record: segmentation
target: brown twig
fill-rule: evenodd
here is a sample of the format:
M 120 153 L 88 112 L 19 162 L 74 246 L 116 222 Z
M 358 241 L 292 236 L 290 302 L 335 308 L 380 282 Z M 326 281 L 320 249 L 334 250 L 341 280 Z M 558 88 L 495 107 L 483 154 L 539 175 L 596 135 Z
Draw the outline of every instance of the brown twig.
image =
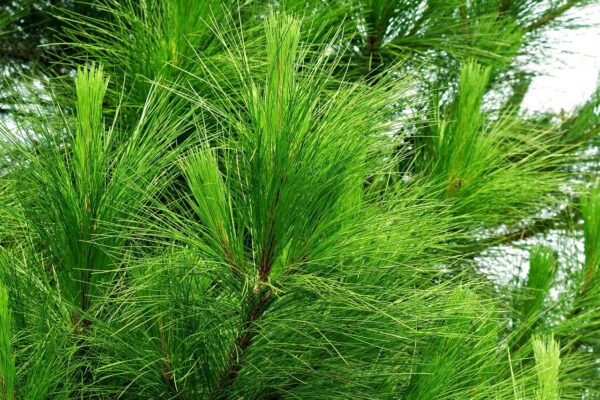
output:
M 582 1 L 579 0 L 569 0 L 561 6 L 547 12 L 541 17 L 536 21 L 532 23 L 524 29 L 527 33 L 538 29 L 552 22 L 561 16 L 573 7 L 577 5 Z

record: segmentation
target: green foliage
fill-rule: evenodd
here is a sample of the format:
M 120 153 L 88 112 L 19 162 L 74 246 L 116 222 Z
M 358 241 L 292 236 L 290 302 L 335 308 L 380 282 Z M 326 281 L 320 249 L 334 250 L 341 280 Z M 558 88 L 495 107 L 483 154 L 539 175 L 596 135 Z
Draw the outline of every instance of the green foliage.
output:
M 469 288 L 458 287 L 449 297 L 447 306 L 440 317 L 439 325 L 436 329 L 436 335 L 424 350 L 423 357 L 407 391 L 406 399 L 429 399 L 433 398 L 456 399 L 464 398 L 483 399 L 492 397 L 494 392 L 501 389 L 503 383 L 498 368 L 502 368 L 502 360 L 497 357 L 498 344 L 497 339 L 501 326 L 497 322 L 498 315 L 492 302 L 485 302 Z
M 18 217 L 22 219 L 24 228 L 34 234 L 46 256 L 53 260 L 56 288 L 66 300 L 78 305 L 84 313 L 90 306 L 91 298 L 97 295 L 98 284 L 113 280 L 116 258 L 103 248 L 117 246 L 126 240 L 107 226 L 122 225 L 125 230 L 132 210 L 140 209 L 144 204 L 146 197 L 159 194 L 168 183 L 158 177 L 169 174 L 169 165 L 176 154 L 168 148 L 173 144 L 182 122 L 174 122 L 170 125 L 164 102 L 151 95 L 143 110 L 141 120 L 126 136 L 113 125 L 109 130 L 104 127 L 102 105 L 107 83 L 100 67 L 79 70 L 75 83 L 77 95 L 75 118 L 72 122 L 65 117 L 57 121 L 41 116 L 35 128 L 37 146 L 21 139 L 29 134 L 25 129 L 13 133 L 5 131 L 4 146 L 8 154 L 18 154 L 25 164 L 10 174 L 8 185 L 13 187 L 12 196 L 20 209 Z M 76 326 L 79 317 L 74 313 L 71 320 Z M 67 146 L 73 150 L 65 153 Z
M 597 355 L 600 343 L 597 333 L 598 326 L 597 315 L 599 308 L 600 295 L 598 281 L 600 277 L 599 269 L 600 231 L 600 191 L 596 183 L 583 197 L 581 203 L 581 210 L 583 219 L 584 249 L 584 261 L 581 269 L 580 282 L 574 301 L 572 314 L 575 318 L 575 325 L 580 335 L 576 344 L 583 346 L 589 346 L 591 351 Z
M 421 166 L 421 171 L 427 174 L 440 188 L 440 196 L 453 200 L 456 213 L 465 215 L 471 223 L 478 222 L 486 226 L 496 226 L 501 222 L 519 221 L 531 213 L 531 209 L 553 200 L 544 196 L 565 180 L 559 168 L 565 161 L 561 158 L 563 151 L 557 148 L 551 134 L 528 127 L 513 113 L 503 114 L 491 119 L 481 105 L 491 70 L 473 62 L 468 62 L 462 67 L 458 93 L 454 103 L 444 110 L 438 110 L 443 107 L 439 105 L 429 130 L 429 135 L 424 137 L 418 162 Z
M 584 242 L 585 246 L 584 251 L 585 256 L 584 281 L 584 285 L 590 288 L 593 286 L 593 281 L 598 278 L 600 261 L 600 189 L 597 184 L 582 201 L 582 213 L 584 220 Z
M 557 342 L 551 337 L 546 340 L 535 338 L 532 340 L 532 344 L 535 356 L 536 365 L 536 369 L 538 377 L 538 388 L 535 392 L 535 400 L 550 399 L 560 399 L 559 381 L 560 357 L 560 350 Z
M 517 289 L 514 304 L 514 310 L 516 315 L 515 324 L 517 328 L 514 340 L 518 343 L 522 344 L 531 334 L 543 318 L 546 310 L 546 302 L 550 294 L 549 292 L 552 287 L 554 279 L 558 270 L 558 264 L 556 255 L 553 250 L 541 245 L 537 245 L 531 250 L 530 255 L 529 270 L 525 281 L 522 286 Z
M 11 400 L 15 398 L 15 361 L 12 350 L 11 319 L 8 304 L 8 294 L 5 287 L 1 284 L 0 289 L 0 374 L 0 394 L 3 399 Z
M 463 2 L 417 1 L 201 2 L 192 0 L 125 2 L 103 0 L 92 5 L 98 13 L 82 15 L 71 8 L 57 11 L 68 29 L 58 33 L 74 78 L 48 80 L 48 101 L 38 108 L 17 97 L 14 120 L 0 128 L 0 398 L 49 399 L 559 399 L 591 399 L 600 395 L 598 364 L 600 192 L 596 183 L 581 199 L 585 262 L 568 266 L 556 249 L 541 245 L 531 246 L 529 269 L 512 287 L 489 279 L 476 257 L 503 233 L 541 219 L 548 210 L 569 205 L 561 191 L 572 185 L 576 152 L 594 132 L 594 98 L 561 127 L 519 114 L 516 90 L 494 110 L 488 100 L 502 78 L 515 72 L 514 58 L 541 28 L 581 2 L 545 6 L 533 0 Z M 574 271 L 572 285 L 560 287 L 565 270 Z
M 165 79 L 175 79 L 180 69 L 189 69 L 193 58 L 214 54 L 215 50 L 215 35 L 206 25 L 212 21 L 223 22 L 237 2 L 180 0 L 170 1 L 133 1 L 101 0 L 95 5 L 103 17 L 100 21 L 97 16 L 86 16 L 67 10 L 61 18 L 68 27 L 64 32 L 71 45 L 83 51 L 84 61 L 91 57 L 96 60 L 100 60 L 116 81 L 116 90 L 113 101 L 117 101 L 121 96 L 122 85 L 126 85 L 127 101 L 123 106 L 136 108 L 143 104 L 153 80 L 161 77 Z

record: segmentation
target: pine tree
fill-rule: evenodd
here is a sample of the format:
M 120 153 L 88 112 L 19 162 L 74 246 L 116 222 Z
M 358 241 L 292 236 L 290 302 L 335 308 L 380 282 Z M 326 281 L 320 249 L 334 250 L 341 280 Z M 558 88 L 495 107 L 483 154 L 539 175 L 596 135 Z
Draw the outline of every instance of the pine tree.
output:
M 6 84 L 14 96 L 4 104 L 10 119 L 0 129 L 0 399 L 593 399 L 600 396 L 600 268 L 600 193 L 586 149 L 597 147 L 599 91 L 569 116 L 529 115 L 519 109 L 532 77 L 526 67 L 544 29 L 560 23 L 567 10 L 587 5 L 587 1 L 479 0 L 474 2 L 425 0 L 212 1 L 102 0 L 79 7 L 60 2 L 53 12 L 52 55 L 50 65 L 39 64 L 45 93 L 35 97 L 36 79 L 25 75 Z M 531 245 L 527 272 L 509 271 L 511 282 L 501 283 L 480 262 L 481 255 L 558 227 L 584 244 L 574 259 L 542 243 Z M 6 30 L 21 21 L 15 3 L 0 19 Z

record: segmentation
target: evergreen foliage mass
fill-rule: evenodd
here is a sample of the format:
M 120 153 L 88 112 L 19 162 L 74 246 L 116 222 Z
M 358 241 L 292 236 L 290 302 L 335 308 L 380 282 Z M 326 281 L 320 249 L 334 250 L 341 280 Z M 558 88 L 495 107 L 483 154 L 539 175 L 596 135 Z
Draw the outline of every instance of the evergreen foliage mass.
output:
M 6 52 L 0 140 L 0 399 L 410 399 L 600 399 L 600 187 L 594 179 L 599 122 L 600 91 L 570 114 L 526 114 L 520 107 L 533 76 L 529 68 L 544 43 L 543 31 L 567 24 L 568 10 L 585 7 L 591 1 L 491 0 L 316 0 L 294 1 L 102 0 L 86 3 L 16 1 L 0 13 L 0 36 L 12 41 L 6 48 L 48 53 L 44 59 Z M 507 270 L 508 282 L 485 267 L 481 257 L 501 260 L 495 250 L 520 245 L 529 249 L 529 268 Z M 525 241 L 549 234 L 579 239 L 576 257 L 566 257 L 570 249 Z M 47 30 L 27 24 L 44 9 Z

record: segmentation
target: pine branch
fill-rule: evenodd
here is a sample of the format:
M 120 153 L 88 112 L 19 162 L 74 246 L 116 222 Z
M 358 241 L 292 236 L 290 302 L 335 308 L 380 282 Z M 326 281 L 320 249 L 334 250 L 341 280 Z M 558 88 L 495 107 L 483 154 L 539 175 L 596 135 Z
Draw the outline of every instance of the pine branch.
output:
M 508 12 L 511 8 L 513 3 L 512 0 L 501 0 L 500 3 L 499 12 L 500 14 L 504 14 Z
M 572 8 L 584 2 L 581 0 L 567 0 L 564 4 L 547 12 L 541 17 L 526 27 L 525 28 L 525 32 L 531 32 L 539 29 L 549 24 L 559 18 Z
M 0 48 L 0 59 L 4 58 L 9 60 L 27 62 L 35 61 L 39 60 L 43 56 L 43 52 L 41 48 L 36 46 L 21 46 L 12 44 L 8 41 L 4 41 L 4 44 Z
M 242 367 L 240 360 L 245 352 L 250 346 L 258 333 L 255 323 L 264 313 L 267 309 L 271 301 L 272 293 L 270 288 L 257 286 L 252 291 L 248 296 L 247 305 L 246 317 L 241 325 L 240 330 L 237 335 L 227 361 L 226 367 L 217 379 L 216 384 L 209 397 L 211 400 L 215 399 L 219 399 L 223 391 L 227 389 L 228 385 L 235 380 Z
M 576 222 L 579 218 L 580 214 L 575 206 L 564 207 L 559 213 L 549 218 L 537 219 L 531 223 L 520 228 L 498 236 L 494 236 L 477 241 L 473 248 L 486 248 L 490 246 L 503 245 L 510 244 L 516 241 L 522 241 L 544 233 L 556 228 L 565 226 L 574 227 Z

